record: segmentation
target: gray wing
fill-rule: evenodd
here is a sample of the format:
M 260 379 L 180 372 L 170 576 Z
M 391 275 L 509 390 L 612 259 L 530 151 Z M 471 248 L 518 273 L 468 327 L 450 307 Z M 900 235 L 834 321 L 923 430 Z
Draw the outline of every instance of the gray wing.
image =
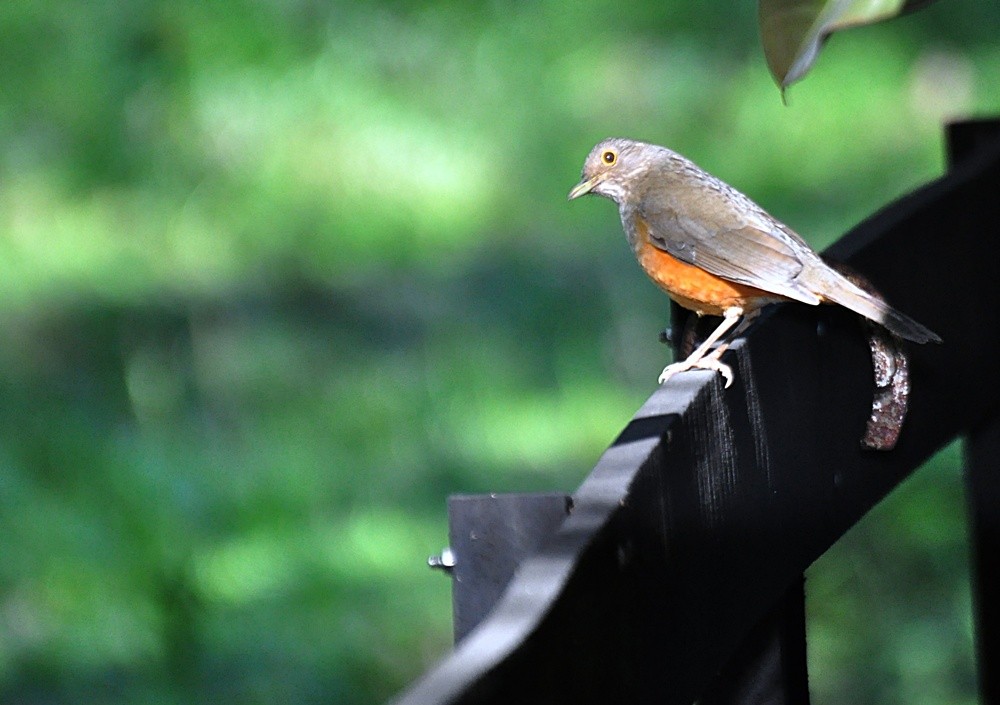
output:
M 669 184 L 666 197 L 660 190 L 656 207 L 650 207 L 650 199 L 644 199 L 640 214 L 647 223 L 652 244 L 680 260 L 696 266 L 724 279 L 751 286 L 809 304 L 819 304 L 820 298 L 797 280 L 803 268 L 821 260 L 798 235 L 771 217 L 747 197 L 702 171 L 705 177 L 694 181 L 684 179 Z M 697 219 L 685 214 L 692 212 L 700 214 Z

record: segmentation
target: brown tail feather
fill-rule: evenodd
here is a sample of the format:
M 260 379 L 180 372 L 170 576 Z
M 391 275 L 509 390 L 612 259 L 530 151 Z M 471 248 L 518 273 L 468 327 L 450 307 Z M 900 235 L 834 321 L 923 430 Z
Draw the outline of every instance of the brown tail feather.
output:
M 883 301 L 866 292 L 833 270 L 826 270 L 821 276 L 823 281 L 817 292 L 827 300 L 841 305 L 883 326 L 891 332 L 903 338 L 917 343 L 942 342 L 940 336 L 908 316 L 894 309 Z

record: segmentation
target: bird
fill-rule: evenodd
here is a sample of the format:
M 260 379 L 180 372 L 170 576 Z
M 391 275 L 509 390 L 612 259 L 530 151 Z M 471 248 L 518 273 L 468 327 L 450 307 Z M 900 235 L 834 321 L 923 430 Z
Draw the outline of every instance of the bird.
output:
M 647 276 L 679 305 L 700 315 L 721 316 L 723 320 L 686 359 L 666 365 L 658 380 L 661 385 L 677 373 L 693 369 L 714 370 L 724 377 L 726 388 L 734 381 L 731 367 L 720 360 L 730 341 L 743 332 L 766 305 L 789 301 L 815 305 L 831 302 L 845 307 L 878 324 L 899 337 L 916 343 L 941 342 L 939 335 L 857 286 L 829 265 L 795 232 L 745 195 L 680 154 L 662 146 L 624 138 L 609 138 L 598 143 L 585 159 L 580 182 L 567 194 L 570 201 L 589 193 L 607 198 L 617 204 L 625 235 L 637 259 Z

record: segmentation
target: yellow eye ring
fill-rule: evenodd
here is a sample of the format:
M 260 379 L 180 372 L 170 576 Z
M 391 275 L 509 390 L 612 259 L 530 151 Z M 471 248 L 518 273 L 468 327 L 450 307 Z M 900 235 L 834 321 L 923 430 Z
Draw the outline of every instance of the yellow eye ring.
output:
M 617 154 L 611 150 L 607 150 L 602 155 L 602 159 L 604 163 L 610 166 L 615 164 L 617 160 Z

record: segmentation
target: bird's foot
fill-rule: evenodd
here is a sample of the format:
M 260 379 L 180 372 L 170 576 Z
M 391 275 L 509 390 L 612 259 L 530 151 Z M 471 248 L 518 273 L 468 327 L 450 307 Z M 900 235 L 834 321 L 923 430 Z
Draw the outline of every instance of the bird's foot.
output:
M 673 363 L 665 367 L 658 379 L 659 384 L 663 384 L 675 374 L 693 369 L 704 369 L 716 371 L 725 378 L 724 388 L 728 388 L 734 380 L 734 376 L 731 366 L 721 362 L 716 355 L 709 355 L 699 358 L 690 357 L 682 361 Z

